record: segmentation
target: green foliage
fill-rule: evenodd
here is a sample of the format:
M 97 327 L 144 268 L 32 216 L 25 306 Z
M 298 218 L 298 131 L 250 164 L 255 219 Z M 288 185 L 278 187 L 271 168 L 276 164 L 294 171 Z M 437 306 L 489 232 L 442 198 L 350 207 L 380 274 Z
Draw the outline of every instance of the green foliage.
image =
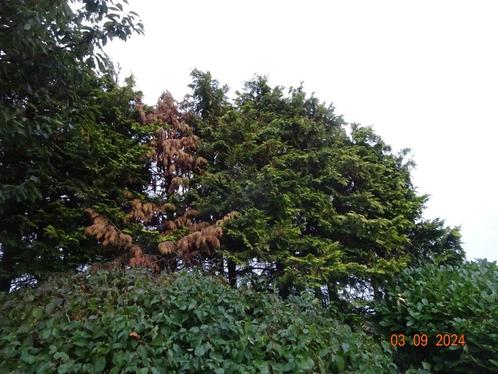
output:
M 132 128 L 134 108 L 132 104 L 135 94 L 132 82 L 121 88 L 114 82 L 111 66 L 100 49 L 109 39 L 118 38 L 125 40 L 134 32 L 142 32 L 141 24 L 135 22 L 136 14 L 123 12 L 122 4 L 111 1 L 86 0 L 75 4 L 75 11 L 70 8 L 67 1 L 29 1 L 7 0 L 2 2 L 0 17 L 0 153 L 0 226 L 0 290 L 8 292 L 12 280 L 25 273 L 40 279 L 42 272 L 73 268 L 96 256 L 96 252 L 82 242 L 82 228 L 86 222 L 83 210 L 87 206 L 100 204 L 110 211 L 120 204 L 118 190 L 126 188 L 141 189 L 141 180 L 147 172 L 146 164 L 137 160 L 143 151 Z
M 444 227 L 444 221 L 437 219 L 434 220 L 425 220 L 417 223 L 410 235 L 410 239 L 411 253 L 413 253 L 413 258 L 412 265 L 416 266 L 420 266 L 428 262 L 433 262 L 439 264 L 458 265 L 463 263 L 464 257 L 464 253 L 460 243 L 461 234 L 457 228 Z
M 73 269 L 92 260 L 115 257 L 116 252 L 111 249 L 105 252 L 91 240 L 84 239 L 83 229 L 88 223 L 83 210 L 88 207 L 94 207 L 117 222 L 122 222 L 125 212 L 121 209 L 126 200 L 121 193 L 125 190 L 144 192 L 149 171 L 146 163 L 141 158 L 145 151 L 133 122 L 134 110 L 130 102 L 135 96 L 131 80 L 126 87 L 119 87 L 108 77 L 109 83 L 103 82 L 93 90 L 94 97 L 87 107 L 89 113 L 83 118 L 74 120 L 70 127 L 51 137 L 43 144 L 48 160 L 38 159 L 35 164 L 39 169 L 39 191 L 43 199 L 29 203 L 8 199 L 4 202 L 0 222 L 2 222 L 1 239 L 4 255 L 0 269 L 1 275 L 11 279 L 26 273 L 41 278 L 45 272 Z
M 396 154 L 370 129 L 353 124 L 351 134 L 347 135 L 342 118 L 334 113 L 334 108 L 320 103 L 316 97 L 307 97 L 302 88 L 291 88 L 286 96 L 282 87 L 271 88 L 265 78 L 259 77 L 246 83 L 244 91 L 231 104 L 224 95 L 225 90 L 210 75 L 196 70 L 193 74 L 193 95 L 190 99 L 190 108 L 197 116 L 196 129 L 202 141 L 201 155 L 208 160 L 207 173 L 192 182 L 191 198 L 205 218 L 213 216 L 217 218 L 230 211 L 239 211 L 242 215 L 227 224 L 222 242 L 223 256 L 236 264 L 238 274 L 246 274 L 258 268 L 269 279 L 275 279 L 284 295 L 304 289 L 325 287 L 324 298 L 337 299 L 339 291 L 345 287 L 369 284 L 374 287 L 390 273 L 398 271 L 414 261 L 425 262 L 442 252 L 441 261 L 451 257 L 455 260 L 463 257 L 457 230 L 453 231 L 452 240 L 446 240 L 446 227 L 419 223 L 426 196 L 418 196 L 410 180 L 411 162 L 405 158 L 407 151 Z
M 218 82 L 212 80 L 210 73 L 204 73 L 194 68 L 192 75 L 193 82 L 188 86 L 193 90 L 192 95 L 187 96 L 190 106 L 194 113 L 195 113 L 203 118 L 214 118 L 217 116 L 221 115 L 228 104 L 226 96 L 225 96 L 228 90 L 228 86 L 219 87 Z
M 229 287 L 223 279 L 203 276 L 195 273 L 178 273 L 154 278 L 144 272 L 101 272 L 92 275 L 82 274 L 75 276 L 55 279 L 35 290 L 22 290 L 0 297 L 0 367 L 12 373 L 42 373 L 46 372 L 69 373 L 273 373 L 396 373 L 396 368 L 391 361 L 389 347 L 384 343 L 380 345 L 363 333 L 353 331 L 335 318 L 310 295 L 289 298 L 286 302 L 273 294 L 260 294 L 245 288 L 235 290 Z
M 409 268 L 399 274 L 387 289 L 385 299 L 376 306 L 377 322 L 386 337 L 392 332 L 401 333 L 410 336 L 416 333 L 425 333 L 431 338 L 427 348 L 408 346 L 397 349 L 397 359 L 402 366 L 419 365 L 423 360 L 431 365 L 433 372 L 450 373 L 487 373 L 498 372 L 498 361 L 495 356 L 498 351 L 498 268 L 495 262 L 480 261 L 467 263 L 460 266 L 439 266 L 432 264 L 419 268 Z M 437 333 L 464 334 L 466 344 L 463 348 L 459 346 L 451 347 L 435 347 Z

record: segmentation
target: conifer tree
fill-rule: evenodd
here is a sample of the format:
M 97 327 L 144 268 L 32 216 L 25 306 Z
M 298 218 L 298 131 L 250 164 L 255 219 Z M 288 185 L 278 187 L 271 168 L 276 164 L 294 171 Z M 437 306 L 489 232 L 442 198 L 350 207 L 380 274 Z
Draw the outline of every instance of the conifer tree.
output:
M 353 124 L 349 135 L 341 117 L 336 115 L 333 107 L 321 103 L 313 96 L 307 97 L 302 88 L 291 88 L 286 96 L 283 87 L 270 87 L 264 77 L 258 77 L 246 83 L 245 88 L 231 104 L 226 97 L 226 90 L 207 73 L 194 71 L 193 96 L 189 101 L 191 110 L 196 114 L 195 126 L 202 141 L 199 154 L 208 161 L 207 172 L 195 179 L 189 197 L 197 204 L 201 217 L 220 217 L 228 211 L 238 211 L 240 215 L 226 225 L 220 252 L 224 257 L 226 273 L 232 284 L 236 284 L 237 278 L 249 274 L 257 274 L 271 283 L 276 282 L 284 296 L 304 288 L 314 288 L 323 299 L 337 299 L 346 286 L 376 291 L 387 274 L 395 273 L 415 261 L 429 261 L 447 258 L 460 262 L 463 257 L 457 230 L 452 228 L 452 240 L 446 240 L 448 229 L 423 224 L 422 211 L 428 196 L 417 195 L 410 177 L 411 162 L 406 158 L 407 150 L 395 155 L 372 129 Z M 429 236 L 437 249 L 430 254 L 424 248 Z
M 72 269 L 98 254 L 80 240 L 85 219 L 83 211 L 84 207 L 92 204 L 114 205 L 118 186 L 128 185 L 132 188 L 140 188 L 140 179 L 148 172 L 135 162 L 143 150 L 131 138 L 134 134 L 131 124 L 134 109 L 130 102 L 134 98 L 132 84 L 119 88 L 114 82 L 111 64 L 102 52 L 102 46 L 115 37 L 125 40 L 133 33 L 142 33 L 142 26 L 133 12 L 126 11 L 120 2 L 86 0 L 76 3 L 73 11 L 66 0 L 46 1 L 4 0 L 0 12 L 0 284 L 0 290 L 9 291 L 13 280 L 23 276 L 39 278 L 43 272 Z
M 138 127 L 152 135 L 145 145 L 148 150 L 146 154 L 150 173 L 146 191 L 137 194 L 127 189 L 123 194 L 128 200 L 124 208 L 115 215 L 121 229 L 104 215 L 89 207 L 87 211 L 93 223 L 85 229 L 87 235 L 96 237 L 102 245 L 124 250 L 123 254 L 109 263 L 114 266 L 128 265 L 148 267 L 155 271 L 165 268 L 176 270 L 180 266 L 196 264 L 211 256 L 220 245 L 223 223 L 232 217 L 232 213 L 213 223 L 196 219 L 198 212 L 183 198 L 189 188 L 189 183 L 194 174 L 200 173 L 207 163 L 205 159 L 197 155 L 199 140 L 187 122 L 190 114 L 181 112 L 170 93 L 166 92 L 159 98 L 157 105 L 153 108 L 147 108 L 138 97 L 136 105 L 140 120 Z M 95 264 L 94 269 L 109 265 Z

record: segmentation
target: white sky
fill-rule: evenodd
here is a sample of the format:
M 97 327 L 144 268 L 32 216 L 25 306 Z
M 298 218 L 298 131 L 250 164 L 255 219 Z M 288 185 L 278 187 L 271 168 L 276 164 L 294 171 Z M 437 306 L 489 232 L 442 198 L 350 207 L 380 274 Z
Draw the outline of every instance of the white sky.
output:
M 419 192 L 432 195 L 425 213 L 426 218 L 442 217 L 450 225 L 461 225 L 465 250 L 469 259 L 484 258 L 498 260 L 497 134 L 498 112 L 498 1 L 404 1 L 400 0 L 296 1 L 224 1 L 188 0 L 176 1 L 130 0 L 130 7 L 139 13 L 145 25 L 145 36 L 134 36 L 128 43 L 112 42 L 107 49 L 111 57 L 121 65 L 123 76 L 133 72 L 147 104 L 154 104 L 162 91 L 168 90 L 179 100 L 187 93 L 191 69 L 209 70 L 221 83 L 230 85 L 232 94 L 256 74 L 267 75 L 271 85 L 297 86 L 302 81 L 306 92 L 314 92 L 319 99 L 335 105 L 337 114 L 343 114 L 345 121 L 371 125 L 395 150 L 409 146 L 417 166 L 412 176 Z

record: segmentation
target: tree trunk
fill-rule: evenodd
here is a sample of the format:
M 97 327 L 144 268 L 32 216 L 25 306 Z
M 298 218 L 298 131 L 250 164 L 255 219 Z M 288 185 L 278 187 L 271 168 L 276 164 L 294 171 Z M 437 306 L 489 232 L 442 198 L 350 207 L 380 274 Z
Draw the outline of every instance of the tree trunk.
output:
M 383 296 L 383 295 L 379 281 L 373 280 L 372 279 L 371 284 L 373 291 L 374 300 L 377 301 L 377 302 L 382 300 Z
M 0 264 L 0 292 L 4 292 L 9 293 L 11 286 L 12 276 L 7 274 L 11 274 L 12 269 L 11 268 L 11 264 L 9 252 L 5 245 L 2 245 L 3 249 L 2 260 Z
M 315 287 L 314 290 L 315 297 L 321 301 L 322 306 L 326 307 L 327 305 L 327 300 L 320 287 Z
M 4 277 L 0 276 L 0 292 L 3 292 L 8 293 L 10 290 L 11 286 L 11 282 L 12 278 L 10 277 Z
M 230 286 L 234 288 L 236 287 L 237 276 L 236 271 L 236 264 L 231 260 L 227 260 L 228 274 L 228 278 Z
M 328 283 L 327 286 L 328 295 L 329 303 L 333 304 L 333 303 L 337 304 L 341 301 L 340 300 L 338 293 L 337 287 L 335 283 Z
M 285 268 L 283 264 L 279 262 L 276 262 L 277 278 L 277 282 L 279 290 L 279 293 L 280 297 L 284 298 L 284 299 L 288 297 L 290 293 L 290 286 L 288 281 L 284 279 L 281 279 L 285 276 L 284 272 Z

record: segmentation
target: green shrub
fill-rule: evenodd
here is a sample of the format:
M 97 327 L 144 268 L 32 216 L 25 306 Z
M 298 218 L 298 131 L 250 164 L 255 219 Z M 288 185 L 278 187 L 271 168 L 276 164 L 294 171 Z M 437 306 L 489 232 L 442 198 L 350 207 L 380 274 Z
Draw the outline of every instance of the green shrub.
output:
M 430 339 L 426 348 L 418 347 L 408 344 L 404 348 L 398 347 L 396 353 L 396 360 L 401 366 L 418 365 L 423 361 L 430 364 L 433 372 L 450 373 L 498 373 L 498 268 L 496 264 L 481 260 L 459 266 L 442 266 L 430 265 L 420 268 L 414 268 L 403 271 L 392 285 L 388 287 L 385 298 L 376 308 L 378 322 L 385 337 L 393 332 L 402 333 L 409 337 L 417 333 L 426 333 Z M 465 346 L 435 347 L 437 333 L 452 333 L 465 336 Z M 410 338 L 407 343 L 412 343 Z
M 8 372 L 25 373 L 57 372 L 62 373 L 94 373 L 98 372 L 123 373 L 280 373 L 284 372 L 301 373 L 396 373 L 396 366 L 392 363 L 390 349 L 385 342 L 381 345 L 361 332 L 354 332 L 346 325 L 339 322 L 309 294 L 283 301 L 277 296 L 257 293 L 248 289 L 233 290 L 222 280 L 193 273 L 184 273 L 154 277 L 139 271 L 113 271 L 55 279 L 36 290 L 19 290 L 10 295 L 0 295 L 0 367 Z

